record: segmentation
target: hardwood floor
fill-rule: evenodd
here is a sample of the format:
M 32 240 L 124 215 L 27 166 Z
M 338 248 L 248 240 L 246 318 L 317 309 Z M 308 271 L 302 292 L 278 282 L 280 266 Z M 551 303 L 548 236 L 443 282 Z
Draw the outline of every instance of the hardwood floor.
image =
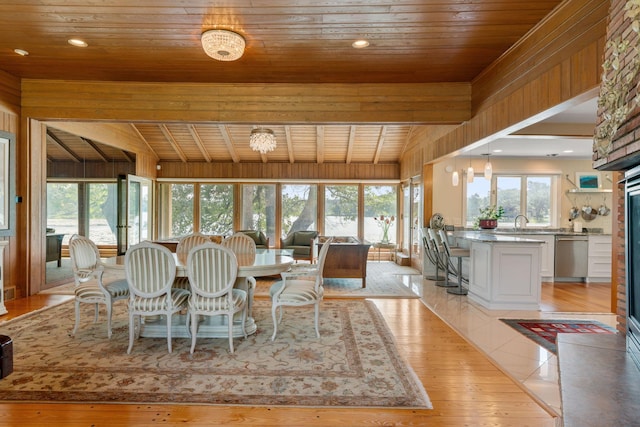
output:
M 377 299 L 376 303 L 394 334 L 398 348 L 424 384 L 433 404 L 434 410 L 382 409 L 254 407 L 228 407 L 197 405 L 187 405 L 28 403 L 0 403 L 0 426 L 102 426 L 131 426 L 187 424 L 191 425 L 312 426 L 398 425 L 477 426 L 555 426 L 557 421 L 517 384 L 491 363 L 488 359 L 445 324 L 417 299 Z M 603 311 L 602 307 L 609 299 L 608 284 L 563 284 L 543 285 L 543 305 L 545 311 L 567 311 L 573 308 L 588 312 Z M 29 298 L 5 302 L 10 313 L 0 319 L 7 320 L 48 305 L 55 304 L 72 297 L 56 295 L 37 295 Z M 11 381 L 10 376 L 1 381 Z

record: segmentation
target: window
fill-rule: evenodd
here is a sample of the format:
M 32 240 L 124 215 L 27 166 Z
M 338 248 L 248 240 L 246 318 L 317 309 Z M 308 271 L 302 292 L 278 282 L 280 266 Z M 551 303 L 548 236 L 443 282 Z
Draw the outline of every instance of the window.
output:
M 234 188 L 233 184 L 200 184 L 200 232 L 207 234 L 224 235 L 230 235 L 233 231 L 234 193 Z
M 98 245 L 116 245 L 117 207 L 117 183 L 88 183 L 88 201 L 89 209 L 88 232 L 88 237 Z
M 160 238 L 177 237 L 184 236 L 193 233 L 194 229 L 194 184 L 160 184 L 160 203 L 161 209 L 159 210 L 160 232 Z
M 282 237 L 286 237 L 290 233 L 294 231 L 309 230 L 317 230 L 317 185 L 312 185 L 301 184 L 299 185 L 282 185 Z
M 258 230 L 263 231 L 270 241 L 275 241 L 276 196 L 276 188 L 274 184 L 242 184 L 242 219 L 241 223 L 242 229 Z
M 327 185 L 325 188 L 325 205 L 324 234 L 332 236 L 358 236 L 358 185 Z
M 56 234 L 64 234 L 63 244 L 68 244 L 71 235 L 79 233 L 79 185 L 76 183 L 47 183 L 47 221 L 46 228 L 55 230 Z
M 380 216 L 393 219 L 389 224 L 388 234 L 389 242 L 397 242 L 397 233 L 396 229 L 397 221 L 397 187 L 392 185 L 364 185 L 364 239 L 373 242 L 381 242 L 383 235 L 383 231 L 374 218 L 380 218 Z
M 503 207 L 505 212 L 503 216 L 499 221 L 498 226 L 513 227 L 517 215 L 525 215 L 529 220 L 528 227 L 551 227 L 557 224 L 557 216 L 553 213 L 557 211 L 557 175 L 499 175 L 495 174 L 490 182 L 483 178 L 477 178 L 471 183 L 466 183 L 466 227 L 474 227 L 480 209 L 494 204 Z

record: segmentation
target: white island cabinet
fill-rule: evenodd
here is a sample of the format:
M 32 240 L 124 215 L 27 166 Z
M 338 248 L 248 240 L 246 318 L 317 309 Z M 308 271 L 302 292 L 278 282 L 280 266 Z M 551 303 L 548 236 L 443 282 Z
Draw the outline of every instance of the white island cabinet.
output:
M 467 240 L 470 249 L 469 272 L 469 287 L 468 298 L 489 309 L 512 310 L 539 310 L 541 289 L 541 252 L 544 241 L 533 238 L 524 238 L 477 232 L 458 232 L 454 233 L 456 240 L 462 239 Z
M 611 280 L 612 271 L 611 267 L 612 263 L 612 235 L 589 235 L 588 240 L 588 253 L 587 282 L 607 282 Z

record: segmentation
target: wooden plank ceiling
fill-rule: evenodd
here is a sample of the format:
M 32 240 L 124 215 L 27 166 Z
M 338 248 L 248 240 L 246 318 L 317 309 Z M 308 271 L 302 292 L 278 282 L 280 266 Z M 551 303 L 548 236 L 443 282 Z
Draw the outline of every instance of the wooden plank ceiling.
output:
M 0 69 L 18 78 L 115 81 L 245 83 L 398 83 L 470 82 L 522 37 L 559 4 L 560 0 L 494 0 L 484 1 L 450 0 L 229 0 L 222 2 L 207 0 L 160 0 L 156 1 L 104 0 L 71 1 L 65 0 L 0 0 Z M 279 148 L 263 157 L 247 148 L 251 127 L 222 123 L 177 124 L 173 123 L 132 123 L 162 161 L 307 162 L 385 163 L 398 161 L 412 129 L 410 125 L 337 125 L 317 123 L 270 126 L 277 135 Z M 238 32 L 245 38 L 247 47 L 243 56 L 235 62 L 219 62 L 205 55 L 200 44 L 200 34 L 210 28 L 224 28 Z M 83 140 L 70 141 L 71 136 L 51 130 L 68 147 L 65 151 L 50 135 L 48 152 L 49 160 L 90 155 L 92 147 L 76 148 Z M 84 48 L 73 47 L 67 41 L 71 38 L 84 39 L 89 45 Z M 370 46 L 355 50 L 351 45 L 356 39 L 368 39 Z M 28 56 L 16 55 L 14 48 L 28 51 Z M 103 155 L 123 155 L 103 149 Z

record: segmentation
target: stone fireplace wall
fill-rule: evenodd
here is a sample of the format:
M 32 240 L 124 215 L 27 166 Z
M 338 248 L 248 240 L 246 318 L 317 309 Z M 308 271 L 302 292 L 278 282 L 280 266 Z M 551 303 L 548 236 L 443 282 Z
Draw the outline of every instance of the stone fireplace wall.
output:
M 640 108 L 635 106 L 613 137 L 610 151 L 606 156 L 594 149 L 593 164 L 595 169 L 622 172 L 640 164 Z M 607 43 L 605 51 L 605 60 L 613 58 L 615 49 L 610 43 L 621 41 L 628 41 L 632 47 L 637 45 L 637 49 L 628 49 L 624 56 L 620 58 L 619 78 L 634 72 L 632 63 L 635 57 L 640 57 L 640 47 L 638 34 L 632 30 L 632 19 L 627 16 L 625 7 L 633 5 L 631 0 L 611 0 L 609 20 L 607 31 Z M 625 216 L 624 184 L 618 182 L 614 197 L 617 226 L 613 227 L 614 237 L 613 258 L 615 263 L 613 279 L 616 290 L 618 329 L 623 335 L 626 330 L 626 281 L 625 258 Z M 639 77 L 637 72 L 632 85 L 625 98 L 629 106 L 640 93 L 638 87 Z M 613 80 L 618 72 L 611 67 L 606 73 L 606 79 Z M 604 113 L 601 107 L 598 112 L 598 127 L 604 122 Z

